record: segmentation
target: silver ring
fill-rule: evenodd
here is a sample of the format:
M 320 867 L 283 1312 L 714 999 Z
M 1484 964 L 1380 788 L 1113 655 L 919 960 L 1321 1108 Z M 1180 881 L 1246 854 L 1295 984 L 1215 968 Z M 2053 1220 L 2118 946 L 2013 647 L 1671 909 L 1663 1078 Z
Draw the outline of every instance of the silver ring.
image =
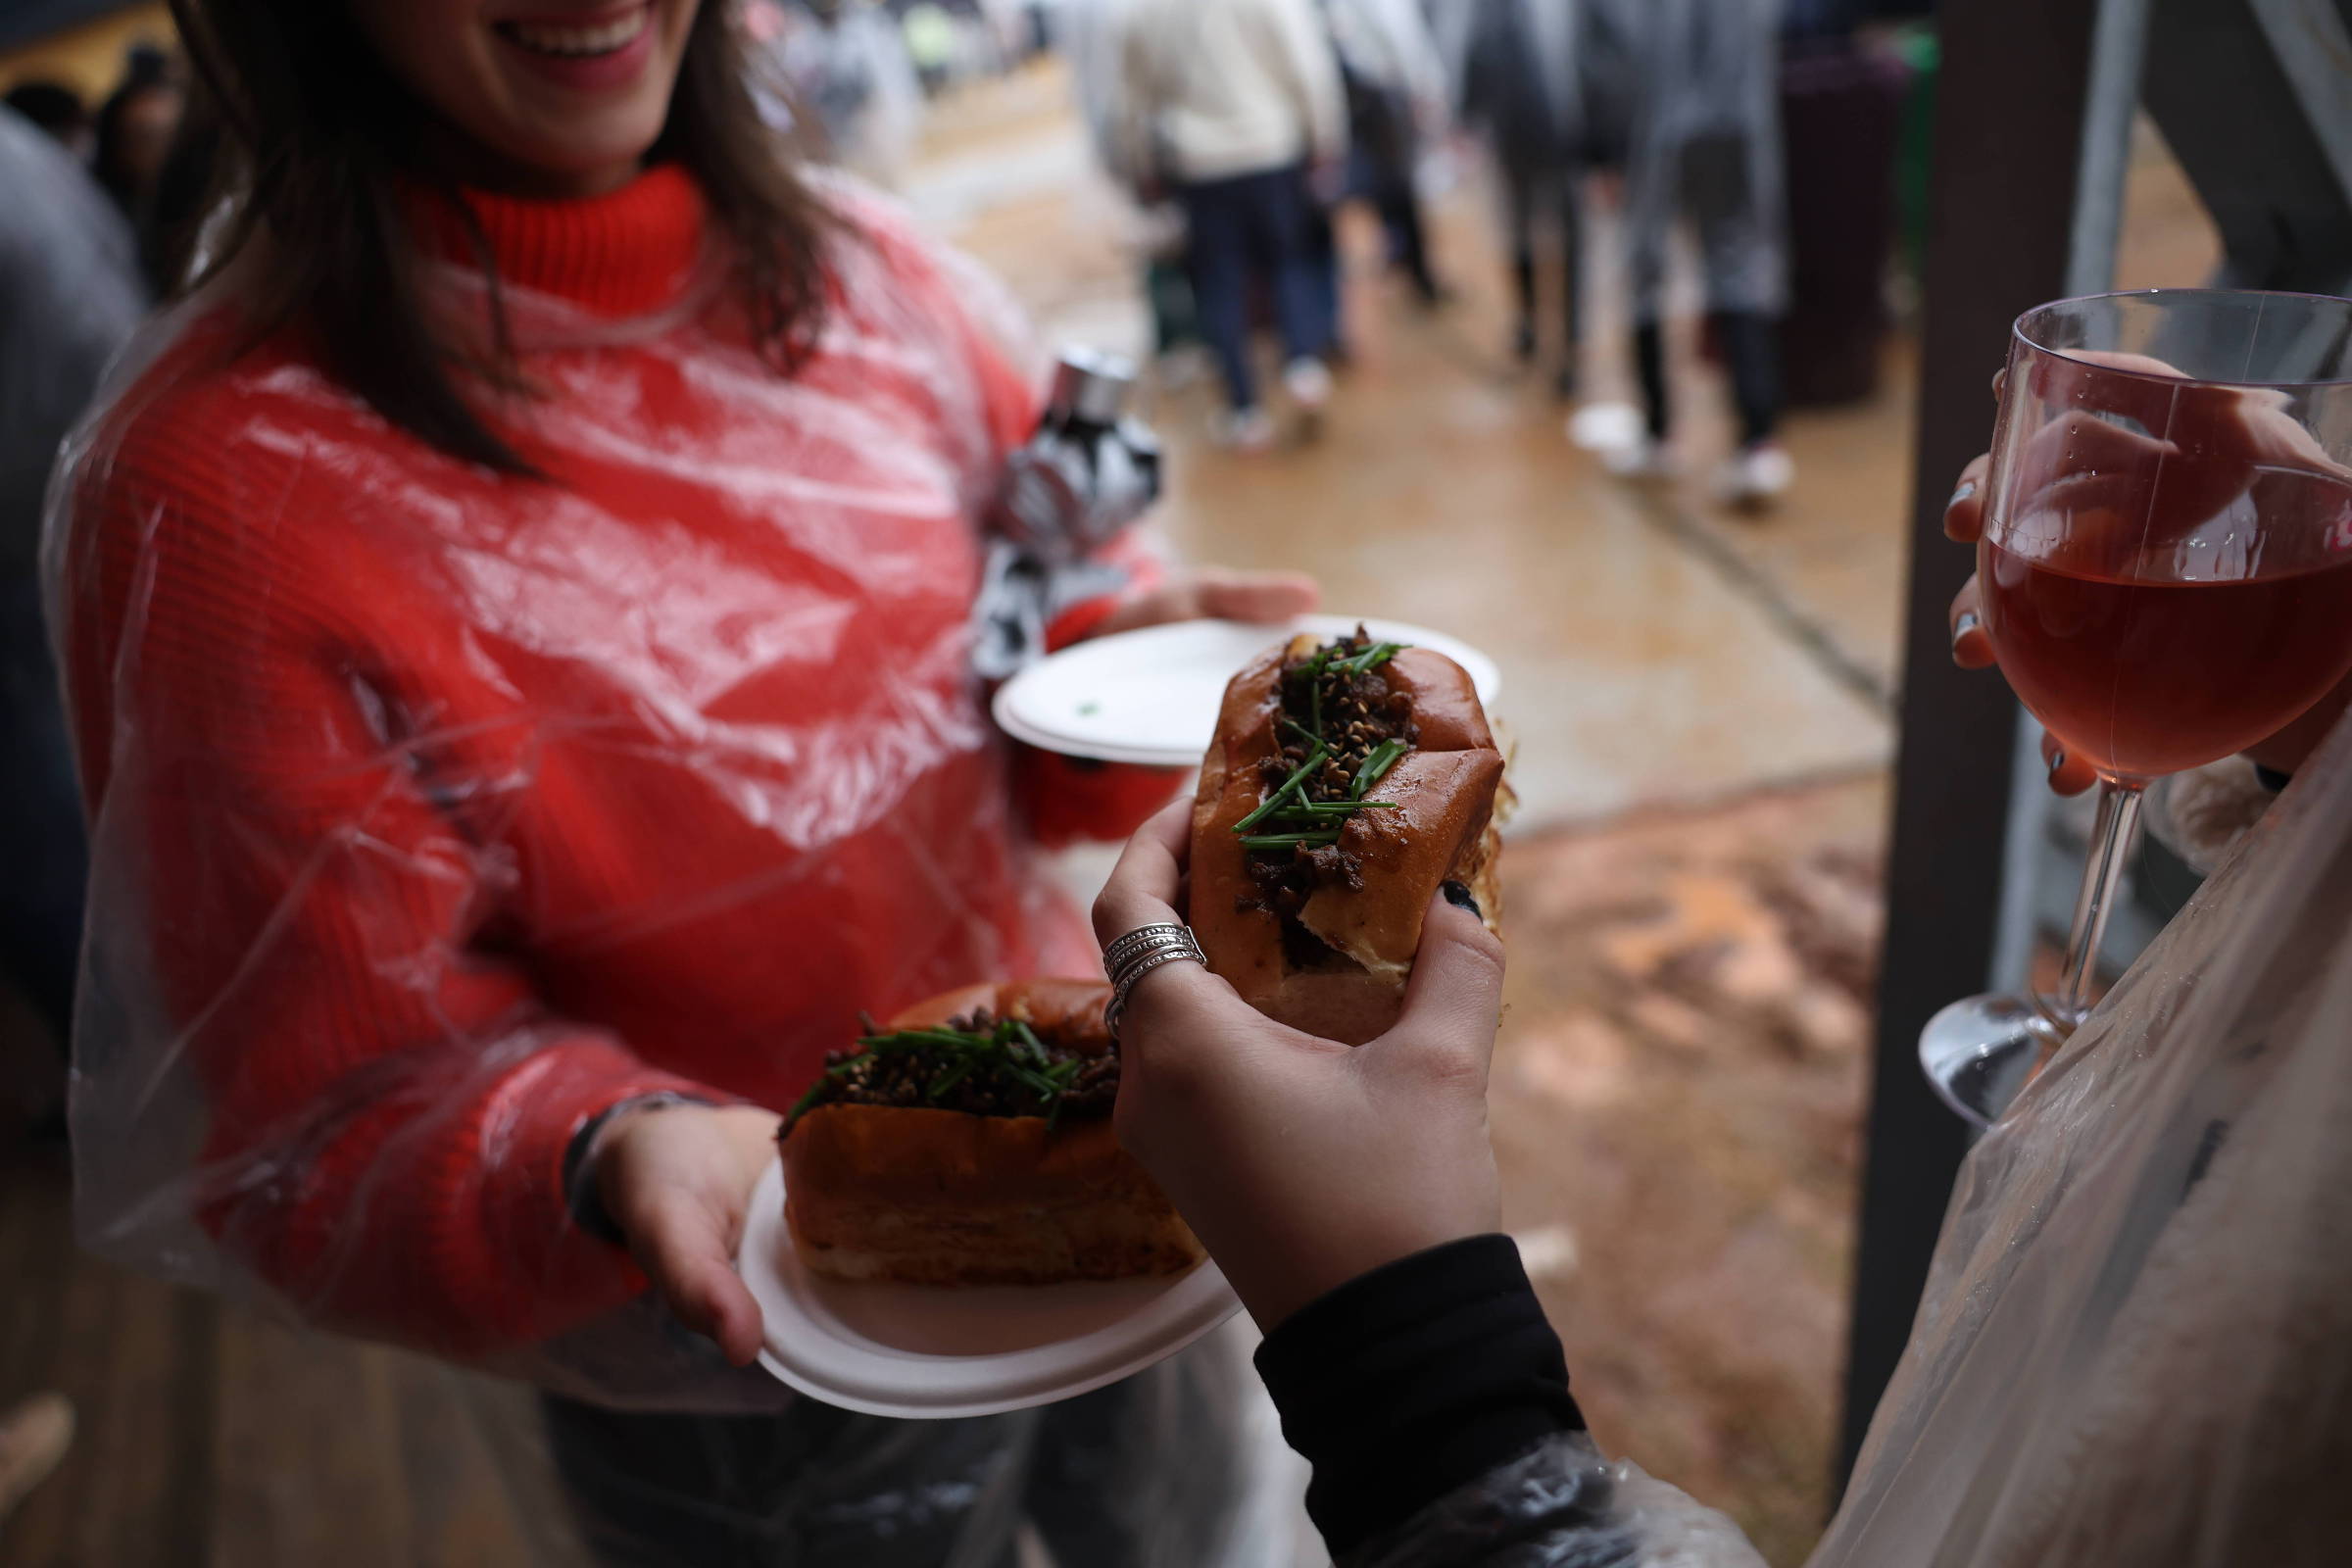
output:
M 1114 978 L 1118 969 L 1141 949 L 1164 944 L 1169 939 L 1184 940 L 1190 938 L 1189 926 L 1174 922 L 1155 922 L 1137 927 L 1121 935 L 1104 948 L 1102 957 L 1106 975 Z
M 1119 988 L 1131 973 L 1140 972 L 1137 965 L 1165 953 L 1185 956 L 1201 954 L 1197 937 L 1188 926 L 1176 923 L 1160 922 L 1126 933 L 1111 944 L 1105 955 L 1105 973 L 1114 988 Z
M 1107 976 L 1115 989 L 1142 963 L 1164 955 L 1193 956 L 1200 952 L 1197 942 L 1185 935 L 1179 934 L 1130 949 Z
M 1144 975 L 1169 962 L 1183 960 L 1198 962 L 1206 967 L 1205 956 L 1189 927 L 1177 926 L 1172 937 L 1163 935 L 1150 947 L 1133 948 L 1118 965 L 1118 973 L 1112 977 L 1113 993 L 1105 1008 L 1105 1027 L 1113 1040 L 1117 1039 L 1119 1026 L 1130 993 Z

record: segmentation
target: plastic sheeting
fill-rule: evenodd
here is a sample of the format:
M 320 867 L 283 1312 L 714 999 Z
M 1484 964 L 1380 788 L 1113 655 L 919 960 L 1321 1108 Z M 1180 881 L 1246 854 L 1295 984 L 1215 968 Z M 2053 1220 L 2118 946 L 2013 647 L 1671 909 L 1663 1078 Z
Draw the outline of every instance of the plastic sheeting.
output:
M 2352 1535 L 2352 1496 L 2339 1482 L 2352 1456 L 2352 724 L 2339 724 L 2329 743 L 1970 1157 L 1955 1192 L 1912 1343 L 1880 1407 L 1845 1504 L 1816 1568 L 1902 1561 L 1988 1568 L 2103 1561 L 2192 1568 L 2340 1563 Z
M 225 363 L 234 278 L 152 329 L 72 447 L 55 497 L 46 567 L 93 817 L 93 869 L 72 1103 L 79 1230 L 87 1246 L 125 1265 L 270 1302 L 292 1318 L 531 1379 L 561 1397 L 686 1417 L 662 1451 L 705 1454 L 643 1518 L 732 1518 L 769 1544 L 829 1529 L 849 1561 L 881 1563 L 923 1509 L 932 1561 L 995 1562 L 1009 1539 L 1043 1417 L 925 1432 L 801 1403 L 760 1370 L 734 1370 L 647 1298 L 625 1257 L 569 1223 L 560 1177 L 570 1135 L 599 1108 L 653 1089 L 786 1104 L 856 1021 L 970 980 L 1094 968 L 1085 922 L 1044 868 L 1041 836 L 1127 831 L 1169 782 L 1015 752 L 989 724 L 970 667 L 970 608 L 1004 456 L 1035 416 L 1034 367 L 1012 369 L 1004 298 L 876 201 L 829 186 L 849 229 L 831 243 L 839 299 L 811 361 L 785 378 L 753 355 L 706 254 L 659 308 L 618 315 L 535 291 L 512 269 L 506 300 L 532 401 L 501 411 L 501 427 L 552 483 L 467 467 L 387 428 L 280 338 Z M 1129 1391 L 1127 1419 L 1093 1445 L 1143 1563 L 1213 1562 L 1249 1384 L 1198 1360 Z M 630 252 L 678 215 L 659 170 L 595 216 L 586 237 Z M 753 1490 L 723 1412 L 764 1412 L 763 1441 L 806 1448 Z M 434 280 L 458 329 L 479 318 L 480 278 L 449 266 Z M 484 218 L 497 247 L 518 222 L 544 246 L 564 216 L 516 209 Z M 612 1561 L 676 1561 L 672 1543 L 607 1540 Z M 594 1471 L 575 1423 L 557 1452 L 569 1473 Z M 612 1417 L 598 1440 L 621 1452 L 650 1427 Z
M 1695 238 L 1709 311 L 1777 315 L 1787 301 L 1786 207 L 1779 104 L 1778 0 L 1588 0 L 1598 24 L 1632 43 L 1637 72 L 1632 99 L 1626 184 L 1626 228 L 1632 316 L 1639 322 L 1656 321 L 1664 312 L 1671 236 L 1678 220 L 1689 221 Z

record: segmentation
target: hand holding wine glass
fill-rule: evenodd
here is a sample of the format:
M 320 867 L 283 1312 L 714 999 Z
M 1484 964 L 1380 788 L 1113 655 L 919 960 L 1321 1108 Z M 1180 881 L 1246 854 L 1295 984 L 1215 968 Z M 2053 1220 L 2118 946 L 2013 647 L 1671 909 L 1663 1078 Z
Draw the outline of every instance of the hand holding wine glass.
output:
M 1969 1119 L 1987 1122 L 2035 1063 L 2088 1013 L 2093 963 L 2147 782 L 2256 746 L 2275 766 L 2309 750 L 2352 687 L 2352 301 L 2206 291 L 2162 291 L 2060 302 L 2020 318 L 2002 381 L 1993 451 L 1965 469 L 1946 514 L 1947 533 L 1979 544 L 1979 571 L 1952 606 L 1953 657 L 1972 668 L 1998 662 L 2023 703 L 2045 724 L 2053 783 L 2064 790 L 2101 783 L 2100 814 L 2060 986 L 2050 998 L 1978 997 L 1945 1007 L 1922 1034 L 1921 1056 L 1937 1091 Z
M 2258 468 L 2296 469 L 2352 482 L 2352 468 L 2334 461 L 2286 410 L 2283 395 L 2268 389 L 2191 386 L 2173 426 L 2188 438 L 2179 444 L 2203 455 L 2193 477 L 2175 465 L 2180 483 L 2159 494 L 2140 479 L 2180 448 L 2082 413 L 2052 422 L 2034 435 L 2036 489 L 2044 506 L 2067 489 L 2083 505 L 2105 505 L 2112 514 L 2126 489 L 2136 489 L 2157 532 L 2170 535 L 2212 514 L 2250 487 Z M 2293 772 L 2352 702 L 2351 674 L 2295 717 L 2241 749 L 2255 762 L 2279 772 Z M 1999 662 L 1991 638 L 1984 628 L 1979 579 L 1973 573 L 1948 607 L 1953 658 L 1964 668 L 1983 669 Z M 1984 532 L 1989 451 L 1969 462 L 1960 472 L 1943 519 L 1947 538 L 1974 546 Z M 2045 730 L 2040 746 L 2052 788 L 2062 795 L 2078 795 L 2098 781 L 2089 758 L 2068 751 L 2057 735 Z M 2106 396 L 2107 414 L 2153 413 L 2146 380 L 2137 379 L 2082 386 L 2084 396 Z M 2084 353 L 2082 359 L 2153 376 L 2180 376 L 2176 367 L 2143 355 Z M 1992 380 L 1996 399 L 2006 382 L 2006 369 Z

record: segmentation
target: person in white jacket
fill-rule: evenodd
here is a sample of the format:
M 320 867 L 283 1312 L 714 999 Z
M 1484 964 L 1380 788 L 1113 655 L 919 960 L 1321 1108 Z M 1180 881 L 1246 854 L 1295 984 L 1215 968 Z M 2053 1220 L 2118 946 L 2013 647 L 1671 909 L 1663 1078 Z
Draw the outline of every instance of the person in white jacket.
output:
M 1253 286 L 1265 288 L 1286 358 L 1284 387 L 1307 415 L 1319 415 L 1331 385 L 1324 360 L 1333 324 L 1315 270 L 1313 171 L 1335 171 L 1346 149 L 1346 120 L 1338 67 L 1310 0 L 1136 0 L 1127 21 L 1122 58 L 1128 167 L 1148 172 L 1147 181 L 1173 189 L 1187 216 L 1190 263 L 1202 331 L 1219 363 L 1230 403 L 1221 433 L 1234 445 L 1250 450 L 1270 445 L 1274 428 L 1259 400 L 1249 355 L 1249 309 Z

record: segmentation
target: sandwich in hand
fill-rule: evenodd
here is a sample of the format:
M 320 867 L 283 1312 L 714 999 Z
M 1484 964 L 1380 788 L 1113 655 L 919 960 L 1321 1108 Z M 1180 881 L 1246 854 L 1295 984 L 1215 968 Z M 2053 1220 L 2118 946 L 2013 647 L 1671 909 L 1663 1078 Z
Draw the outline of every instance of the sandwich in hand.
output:
M 1102 1019 L 1110 989 L 1099 981 L 1037 979 L 965 988 L 919 1003 L 830 1057 L 823 1074 L 787 1115 L 780 1133 L 788 1223 L 799 1254 L 812 1271 L 837 1278 L 949 1285 L 1097 1280 L 1179 1271 L 1200 1260 L 1201 1250 L 1164 1196 L 1115 1141 L 1110 1121 L 1120 1062 Z
M 1265 654 L 1232 678 L 1201 771 L 1192 823 L 1190 919 L 1210 966 L 1263 1013 L 1309 1033 L 1359 1045 L 1385 1031 L 1397 1016 L 1430 901 L 1448 880 L 1465 885 L 1492 929 L 1499 913 L 1494 810 L 1504 765 L 1468 674 L 1442 654 L 1369 639 L 1360 627 L 1354 636 L 1327 642 L 1306 634 Z

